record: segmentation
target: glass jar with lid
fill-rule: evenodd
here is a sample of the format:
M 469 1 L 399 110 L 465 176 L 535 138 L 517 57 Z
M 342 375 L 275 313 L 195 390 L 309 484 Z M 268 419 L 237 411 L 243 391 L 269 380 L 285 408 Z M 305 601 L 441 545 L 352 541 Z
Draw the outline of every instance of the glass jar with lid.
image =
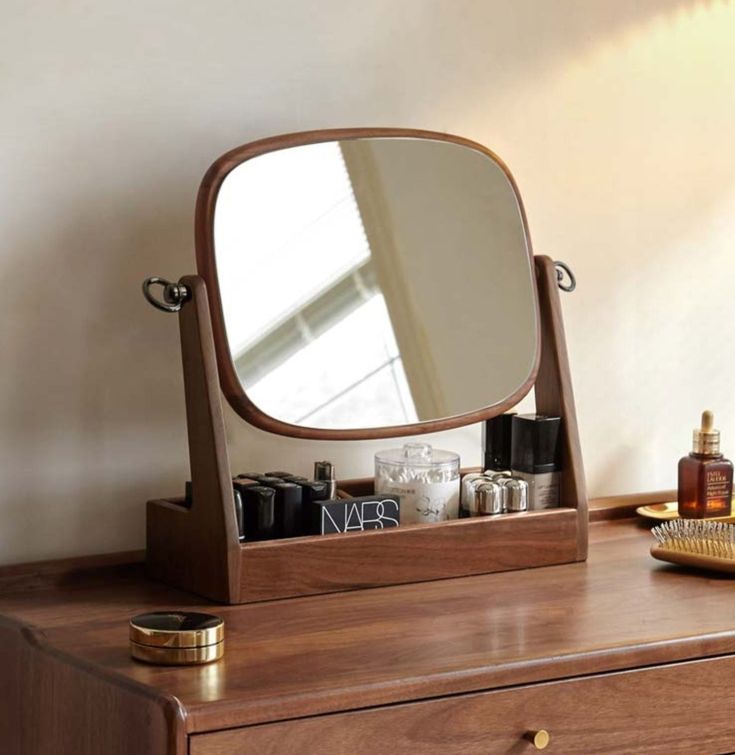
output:
M 375 454 L 375 493 L 400 496 L 400 512 L 401 524 L 432 523 L 458 518 L 460 490 L 460 457 L 457 453 L 436 449 L 426 443 L 407 443 L 401 448 L 385 450 Z

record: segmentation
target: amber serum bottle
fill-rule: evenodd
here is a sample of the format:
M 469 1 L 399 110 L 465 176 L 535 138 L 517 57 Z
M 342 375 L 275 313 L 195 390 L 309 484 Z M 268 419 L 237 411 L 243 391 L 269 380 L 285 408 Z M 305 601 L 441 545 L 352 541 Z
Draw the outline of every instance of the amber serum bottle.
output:
M 684 518 L 703 518 L 729 516 L 731 512 L 731 507 L 733 476 L 733 464 L 720 453 L 720 432 L 713 427 L 713 413 L 706 410 L 702 415 L 701 427 L 693 431 L 693 446 L 690 454 L 679 461 L 678 472 L 678 514 Z

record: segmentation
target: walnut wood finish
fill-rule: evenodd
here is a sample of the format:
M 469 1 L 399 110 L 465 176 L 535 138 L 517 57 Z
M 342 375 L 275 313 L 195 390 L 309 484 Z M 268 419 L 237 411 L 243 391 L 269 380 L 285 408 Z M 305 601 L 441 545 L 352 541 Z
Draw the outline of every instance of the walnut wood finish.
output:
M 239 601 L 246 602 L 399 584 L 565 563 L 575 560 L 577 552 L 577 512 L 570 508 L 503 516 L 493 520 L 487 517 L 458 520 L 439 525 L 424 525 L 341 535 L 318 536 L 249 544 L 241 548 L 241 577 Z
M 192 736 L 189 755 L 343 755 L 398 755 L 415 752 L 424 755 L 484 755 L 534 752 L 527 735 L 544 728 L 549 734 L 548 752 L 583 755 L 598 753 L 692 754 L 734 752 L 735 736 L 730 707 L 723 701 L 731 701 L 735 658 L 731 656 L 722 659 L 694 661 L 631 672 L 620 672 L 480 694 L 457 696 L 434 701 L 388 707 Z
M 160 558 L 148 559 L 148 573 L 155 578 L 224 603 L 245 603 L 425 581 L 567 563 L 578 558 L 578 513 L 569 507 L 510 515 L 457 520 L 437 525 L 421 525 L 383 530 L 237 544 L 240 561 L 240 580 L 230 597 L 221 597 L 202 586 L 205 571 L 200 571 L 198 581 L 186 574 L 180 576 L 175 573 L 176 553 L 187 554 L 185 537 L 170 536 L 163 542 L 157 540 L 156 548 L 166 553 L 167 572 L 160 569 Z M 148 506 L 188 516 L 181 499 L 150 501 Z M 167 535 L 166 524 L 175 530 L 176 523 L 173 518 L 160 526 L 160 537 Z M 192 550 L 187 567 L 205 569 L 201 562 L 195 562 Z
M 179 702 L 184 730 L 191 735 L 239 727 L 549 682 L 735 653 L 735 607 L 730 580 L 666 565 L 650 558 L 651 533 L 629 521 L 618 520 L 591 525 L 590 559 L 584 563 L 248 605 L 217 607 L 122 568 L 116 578 L 108 567 L 104 586 L 95 570 L 87 576 L 76 568 L 73 579 L 57 581 L 54 588 L 27 590 L 16 566 L 13 577 L 0 597 L 0 615 L 45 639 L 36 651 L 76 670 L 54 693 L 84 700 L 90 719 L 107 709 L 96 685 L 100 678 L 129 694 L 142 705 L 154 704 L 149 730 L 160 731 L 173 699 Z M 138 612 L 169 609 L 214 611 L 226 618 L 226 657 L 211 666 L 178 668 L 145 666 L 128 658 L 126 621 Z M 10 676 L 0 674 L 0 742 L 11 741 L 21 705 L 28 705 L 31 716 L 37 704 L 25 685 L 45 684 L 46 669 L 29 675 L 22 659 Z M 580 693 L 564 699 L 569 737 L 580 723 L 573 715 L 575 706 L 585 706 L 585 687 L 569 687 Z M 672 702 L 667 681 L 660 695 L 649 686 L 648 703 L 663 721 Z M 617 723 L 626 713 L 629 728 L 643 712 L 616 695 Z M 732 672 L 718 660 L 711 668 L 708 684 L 719 685 L 720 668 L 728 681 Z M 114 724 L 99 724 L 116 728 L 123 741 L 138 741 L 141 732 Z M 165 753 L 152 732 L 150 748 L 132 747 L 126 752 Z M 555 704 L 533 696 L 524 711 Z M 691 676 L 692 692 L 707 693 L 698 676 Z M 688 726 L 687 707 L 679 706 L 680 727 Z M 544 727 L 546 722 L 528 718 L 523 725 Z M 80 738 L 80 717 L 68 727 Z M 63 703 L 42 698 L 51 712 Z M 590 718 L 591 737 L 603 722 Z M 13 649 L 2 658 L 13 668 Z M 688 685 L 683 677 L 677 693 L 683 696 Z M 617 681 L 606 687 L 613 696 Z M 40 752 L 27 747 L 23 755 Z M 53 751 L 77 753 L 73 748 Z
M 185 713 L 175 698 L 162 694 L 142 683 L 120 677 L 114 671 L 69 655 L 48 642 L 40 630 L 0 616 L 0 750 L 6 755 L 129 755 L 133 753 L 159 753 L 163 755 L 185 755 L 188 750 L 184 721 Z
M 636 509 L 641 506 L 657 503 L 673 501 L 677 500 L 677 491 L 673 490 L 645 493 L 631 494 L 620 496 L 609 496 L 592 499 L 589 504 L 589 516 L 590 522 L 603 521 L 613 519 L 631 518 L 636 516 Z
M 193 487 L 193 504 L 189 510 L 171 498 L 147 503 L 147 564 L 152 577 L 223 603 L 240 603 L 461 576 L 569 562 L 586 558 L 587 503 L 570 375 L 554 266 L 548 256 L 536 259 L 543 336 L 536 392 L 539 411 L 562 415 L 564 441 L 562 509 L 491 518 L 477 518 L 436 525 L 407 527 L 346 535 L 240 544 L 237 535 L 223 417 L 217 383 L 217 367 L 206 285 L 194 275 L 181 280 L 192 296 L 179 313 Z
M 529 257 L 533 255 L 526 217 L 521 197 L 512 174 L 499 157 L 482 145 L 458 136 L 423 130 L 388 128 L 349 128 L 300 132 L 264 139 L 235 148 L 217 159 L 204 176 L 197 199 L 195 233 L 197 270 L 207 284 L 217 360 L 222 390 L 231 406 L 243 419 L 264 430 L 293 437 L 338 440 L 384 438 L 434 432 L 478 422 L 501 413 L 513 407 L 529 392 L 535 381 L 539 363 L 539 321 L 536 315 L 537 344 L 534 364 L 527 379 L 514 393 L 503 400 L 473 412 L 447 418 L 407 425 L 359 429 L 328 429 L 303 427 L 278 420 L 262 412 L 247 396 L 236 373 L 228 342 L 221 301 L 214 244 L 214 216 L 217 197 L 223 181 L 232 170 L 243 162 L 269 152 L 327 141 L 377 137 L 396 137 L 437 140 L 464 146 L 484 154 L 503 170 L 514 192 L 522 219 Z M 538 297 L 532 275 L 533 297 Z
M 191 474 L 194 505 L 190 509 L 165 501 L 149 501 L 147 509 L 147 566 L 152 576 L 213 599 L 225 602 L 237 602 L 239 594 L 240 566 L 238 535 L 229 462 L 205 283 L 198 276 L 186 276 L 180 281 L 192 294 L 179 313 Z
M 553 262 L 548 256 L 536 256 L 535 261 L 538 281 L 541 330 L 541 362 L 535 386 L 535 397 L 537 413 L 562 417 L 562 470 L 560 498 L 563 505 L 577 509 L 578 521 L 577 559 L 582 560 L 587 556 L 587 524 L 588 516 L 586 487 L 569 362 L 566 343 L 556 270 Z

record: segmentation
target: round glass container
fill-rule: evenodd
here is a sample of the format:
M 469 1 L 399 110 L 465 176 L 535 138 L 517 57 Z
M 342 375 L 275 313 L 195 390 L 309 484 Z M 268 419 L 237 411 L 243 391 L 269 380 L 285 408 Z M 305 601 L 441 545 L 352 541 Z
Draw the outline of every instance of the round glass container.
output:
M 458 518 L 460 491 L 460 457 L 456 453 L 432 448 L 431 444 L 419 443 L 407 443 L 403 447 L 379 452 L 375 456 L 375 493 L 400 496 L 400 524 L 431 523 Z

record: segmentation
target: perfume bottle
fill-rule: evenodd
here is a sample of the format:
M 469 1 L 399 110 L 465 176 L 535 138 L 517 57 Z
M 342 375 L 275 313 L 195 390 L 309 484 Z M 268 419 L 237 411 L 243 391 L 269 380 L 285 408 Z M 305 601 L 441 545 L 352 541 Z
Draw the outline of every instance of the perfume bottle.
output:
M 713 414 L 709 410 L 702 413 L 701 428 L 693 430 L 693 446 L 690 454 L 679 461 L 678 470 L 678 514 L 684 518 L 701 518 L 729 516 L 731 512 L 731 506 L 733 475 L 733 464 L 720 453 L 720 432 L 713 427 Z

